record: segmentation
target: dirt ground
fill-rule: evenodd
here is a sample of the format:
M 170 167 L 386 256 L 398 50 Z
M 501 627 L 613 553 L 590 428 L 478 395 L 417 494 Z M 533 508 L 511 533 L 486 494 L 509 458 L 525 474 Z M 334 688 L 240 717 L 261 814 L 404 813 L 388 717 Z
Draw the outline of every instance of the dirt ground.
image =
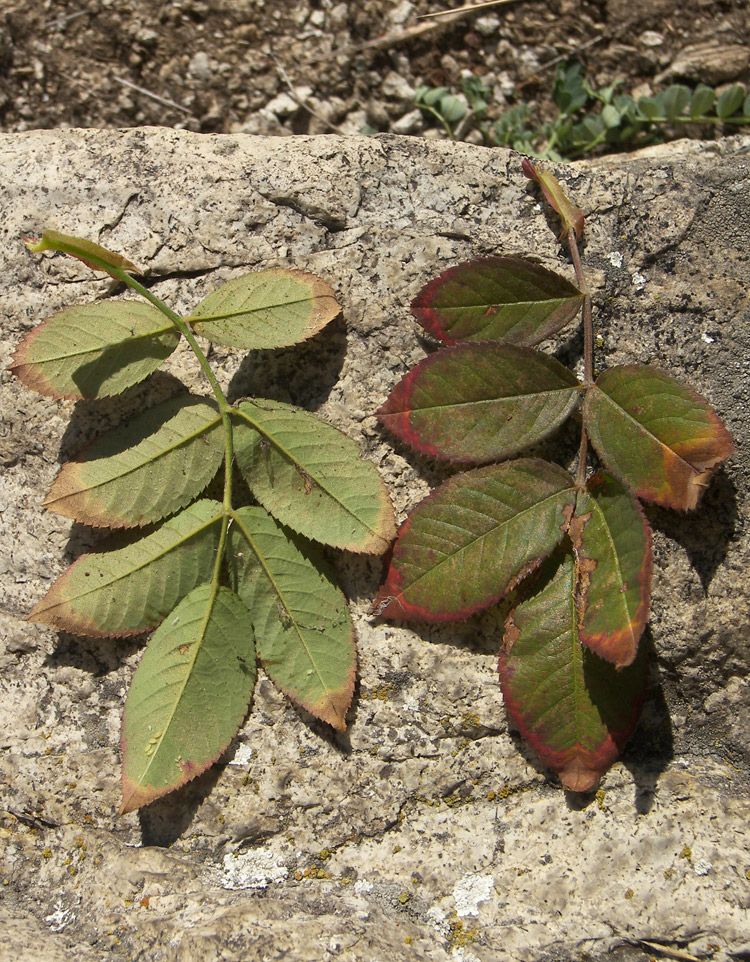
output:
M 750 5 L 744 0 L 517 0 L 458 16 L 446 23 L 417 17 L 456 6 L 458 0 L 370 0 L 366 3 L 323 0 L 49 0 L 31 5 L 27 0 L 3 0 L 0 11 L 0 129 L 7 131 L 69 126 L 92 127 L 168 126 L 206 132 L 246 132 L 268 134 L 389 131 L 424 134 L 426 124 L 414 113 L 413 90 L 419 83 L 459 88 L 462 72 L 471 71 L 492 91 L 491 113 L 497 114 L 523 100 L 547 115 L 555 61 L 572 55 L 580 59 L 596 84 L 622 79 L 624 92 L 653 93 L 673 80 L 716 85 L 750 80 Z

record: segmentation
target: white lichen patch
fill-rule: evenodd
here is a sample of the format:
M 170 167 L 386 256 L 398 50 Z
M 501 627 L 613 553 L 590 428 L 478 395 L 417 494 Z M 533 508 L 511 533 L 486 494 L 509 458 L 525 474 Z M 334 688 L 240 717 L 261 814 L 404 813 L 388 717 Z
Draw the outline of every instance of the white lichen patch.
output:
M 621 268 L 623 264 L 623 256 L 621 252 L 615 251 L 610 251 L 606 256 L 609 261 L 613 266 L 617 268 Z
M 490 899 L 494 888 L 494 878 L 490 876 L 485 876 L 474 874 L 466 874 L 455 886 L 452 892 L 458 917 L 479 916 L 478 905 Z
M 274 853 L 268 851 L 256 850 L 243 853 L 232 853 L 224 857 L 224 874 L 222 883 L 225 888 L 232 889 L 243 889 L 247 888 L 264 889 L 273 883 L 279 883 L 285 880 L 288 874 L 286 867 Z
M 639 272 L 636 272 L 631 275 L 631 281 L 636 290 L 640 290 L 644 288 L 646 283 L 646 277 Z
M 58 933 L 62 931 L 70 924 L 74 921 L 76 917 L 71 909 L 64 909 L 62 902 L 58 901 L 55 905 L 54 910 L 50 915 L 44 917 L 44 921 L 48 923 L 51 932 Z
M 234 766 L 243 767 L 249 763 L 254 758 L 255 750 L 248 745 L 243 743 L 239 745 L 233 758 L 231 759 L 230 764 Z

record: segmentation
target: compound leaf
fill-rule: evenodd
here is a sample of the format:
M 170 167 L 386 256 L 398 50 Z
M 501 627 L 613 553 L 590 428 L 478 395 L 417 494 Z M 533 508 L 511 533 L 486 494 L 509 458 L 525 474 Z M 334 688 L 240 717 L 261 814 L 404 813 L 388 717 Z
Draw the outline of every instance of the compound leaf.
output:
M 393 511 L 386 489 L 373 464 L 361 459 L 356 444 L 339 430 L 307 412 L 279 402 L 265 400 L 261 401 L 243 401 L 236 410 L 234 433 L 236 455 L 241 472 L 258 501 L 281 522 L 311 540 L 356 552 L 383 553 L 395 535 Z
M 214 401 L 181 395 L 148 410 L 96 440 L 78 458 L 63 465 L 43 504 L 57 513 L 94 526 L 122 527 L 143 525 L 160 519 L 178 510 L 203 490 L 213 478 L 222 460 L 224 448 L 220 414 Z
M 130 812 L 184 785 L 214 763 L 229 744 L 247 712 L 256 679 L 255 652 L 250 612 L 229 588 L 199 584 L 180 602 L 150 639 L 134 676 L 124 711 L 122 735 L 122 814 Z
M 584 405 L 584 422 L 592 442 L 608 469 L 619 478 L 639 497 L 677 510 L 689 510 L 695 508 L 714 468 L 732 453 L 733 445 L 730 435 L 708 403 L 691 389 L 655 368 L 630 365 L 612 368 L 602 374 L 588 393 Z
M 607 474 L 599 473 L 589 480 L 588 491 L 579 494 L 570 530 L 576 559 L 576 592 L 580 640 L 601 657 L 621 667 L 631 664 L 635 659 L 640 639 L 648 619 L 652 565 L 651 538 L 650 529 L 640 506 L 619 482 Z
M 41 394 L 65 399 L 91 399 L 115 395 L 143 380 L 161 365 L 179 343 L 179 333 L 162 313 L 150 305 L 135 301 L 107 301 L 66 309 L 36 326 L 24 339 L 15 352 L 11 369 L 24 384 Z
M 580 384 L 574 375 L 554 358 L 528 348 L 498 343 L 466 343 L 445 348 L 425 358 L 401 380 L 377 414 L 381 422 L 406 443 L 421 453 L 451 460 L 478 464 L 507 457 L 543 439 L 568 418 L 577 402 Z
M 387 575 L 375 601 L 375 610 L 387 617 L 429 621 L 459 620 L 498 601 L 505 593 L 550 554 L 563 537 L 576 496 L 573 478 L 559 466 L 536 459 L 521 459 L 476 469 L 450 478 L 416 507 L 399 530 Z
M 574 318 L 582 304 L 583 294 L 562 277 L 532 262 L 516 257 L 490 257 L 461 264 L 442 273 L 425 287 L 412 302 L 411 309 L 426 332 L 451 345 L 459 340 L 494 340 L 529 346 L 536 344 L 560 330 Z
M 147 535 L 125 546 L 108 551 L 97 551 L 83 555 L 57 579 L 28 617 L 32 621 L 43 622 L 74 633 L 92 636 L 121 636 L 143 632 L 158 625 L 176 603 L 198 584 L 209 579 L 213 571 L 220 533 L 222 510 L 217 502 L 205 499 L 194 503 Z
M 499 664 L 500 679 L 507 712 L 515 725 L 544 764 L 559 774 L 565 789 L 580 792 L 590 790 L 618 757 L 636 724 L 645 693 L 647 674 L 646 656 L 643 649 L 632 666 L 619 670 L 581 645 L 578 635 L 575 596 L 575 572 L 573 558 L 566 554 L 552 578 L 539 593 L 517 607 L 508 617 Z
M 241 276 L 227 282 L 200 302 L 188 319 L 195 332 L 217 343 L 246 350 L 278 348 L 297 344 L 322 330 L 341 311 L 332 290 L 321 278 L 304 271 L 276 268 Z
M 245 507 L 236 512 L 231 530 L 230 577 L 232 585 L 251 613 L 260 659 L 266 671 L 279 689 L 312 714 L 342 731 L 346 726 L 345 718 L 353 695 L 356 667 L 356 654 L 354 629 L 346 599 L 320 558 L 298 545 L 280 525 L 261 508 Z

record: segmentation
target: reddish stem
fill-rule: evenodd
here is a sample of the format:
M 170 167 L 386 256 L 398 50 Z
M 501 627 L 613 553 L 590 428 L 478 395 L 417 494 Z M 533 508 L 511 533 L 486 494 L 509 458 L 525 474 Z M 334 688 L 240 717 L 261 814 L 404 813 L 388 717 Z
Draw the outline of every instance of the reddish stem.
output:
M 594 383 L 594 361 L 593 328 L 591 304 L 591 299 L 585 275 L 582 267 L 575 230 L 571 227 L 566 234 L 579 288 L 584 296 L 582 311 L 584 340 L 584 385 L 588 388 Z M 579 487 L 583 487 L 585 482 L 588 442 L 587 433 L 583 425 L 576 481 Z

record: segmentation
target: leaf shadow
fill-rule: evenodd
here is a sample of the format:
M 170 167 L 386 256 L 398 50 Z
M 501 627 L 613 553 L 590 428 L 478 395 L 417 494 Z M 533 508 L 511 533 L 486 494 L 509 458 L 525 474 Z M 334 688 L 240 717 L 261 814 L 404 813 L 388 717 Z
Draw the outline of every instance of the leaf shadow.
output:
M 76 402 L 61 439 L 58 457 L 62 464 L 76 455 L 78 451 L 106 432 L 114 429 L 130 418 L 158 404 L 182 393 L 189 393 L 186 387 L 176 376 L 158 370 L 143 381 L 115 396 L 91 400 L 80 400 Z
M 309 410 L 315 410 L 326 401 L 333 387 L 339 381 L 346 354 L 347 336 L 345 320 L 341 312 L 325 329 L 302 343 L 286 348 L 252 351 L 244 356 L 227 389 L 227 398 L 231 402 L 244 397 L 263 397 L 300 406 Z
M 688 513 L 679 513 L 653 505 L 643 505 L 651 526 L 678 544 L 686 551 L 692 567 L 699 576 L 704 592 L 708 589 L 718 568 L 726 558 L 730 544 L 735 536 L 739 519 L 737 488 L 723 467 L 713 477 L 696 511 Z
M 659 779 L 674 759 L 674 739 L 669 709 L 665 695 L 652 634 L 647 626 L 640 644 L 645 646 L 649 662 L 649 678 L 645 700 L 636 726 L 618 760 L 630 773 L 634 784 L 634 808 L 638 814 L 647 814 L 652 808 L 655 800 Z M 581 793 L 565 791 L 567 807 L 575 811 L 585 810 L 595 799 L 599 803 L 598 787 L 589 792 Z M 606 791 L 606 773 L 604 787 Z
M 212 765 L 204 772 L 180 788 L 165 796 L 138 810 L 142 847 L 169 847 L 182 837 L 194 820 L 199 809 L 213 792 L 233 754 L 232 749 L 236 750 L 238 743 L 234 740 L 231 747 Z

